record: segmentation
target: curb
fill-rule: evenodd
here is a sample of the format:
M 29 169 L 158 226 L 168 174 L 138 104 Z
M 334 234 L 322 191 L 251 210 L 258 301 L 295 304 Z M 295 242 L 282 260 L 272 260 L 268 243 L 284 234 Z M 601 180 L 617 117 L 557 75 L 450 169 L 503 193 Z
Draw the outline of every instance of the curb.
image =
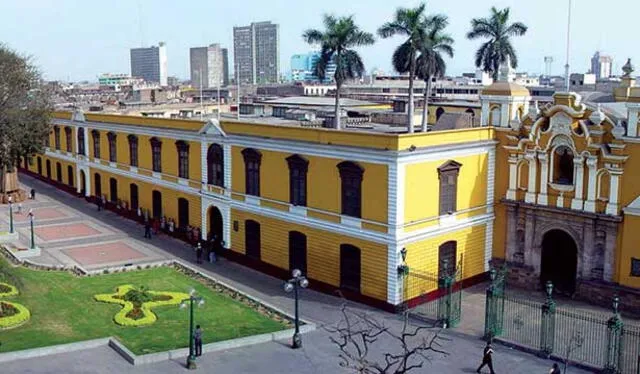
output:
M 111 338 L 99 338 L 101 339 L 96 339 L 63 344 L 17 351 L 4 353 L 0 354 L 0 363 L 24 359 L 34 358 L 58 354 L 61 353 L 66 353 L 89 349 L 95 348 L 107 345 Z

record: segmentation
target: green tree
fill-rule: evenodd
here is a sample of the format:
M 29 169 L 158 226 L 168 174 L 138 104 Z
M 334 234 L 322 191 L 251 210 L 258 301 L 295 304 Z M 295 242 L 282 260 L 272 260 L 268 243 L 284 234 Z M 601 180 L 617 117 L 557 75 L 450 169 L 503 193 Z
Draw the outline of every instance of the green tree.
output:
M 511 37 L 524 35 L 529 27 L 520 22 L 509 24 L 510 8 L 499 10 L 492 6 L 490 18 L 474 18 L 471 22 L 471 30 L 467 34 L 467 38 L 472 39 L 484 38 L 489 40 L 482 44 L 476 53 L 475 60 L 476 67 L 482 68 L 484 72 L 490 73 L 495 81 L 498 79 L 498 74 L 500 65 L 510 61 L 511 67 L 516 68 L 518 62 L 516 52 L 511 43 Z
M 12 172 L 22 159 L 29 159 L 35 154 L 43 151 L 44 142 L 50 131 L 50 118 L 52 110 L 52 104 L 50 91 L 41 85 L 41 74 L 28 58 L 20 55 L 4 45 L 0 44 L 0 187 L 0 193 L 5 193 L 5 178 L 7 173 Z
M 336 84 L 335 113 L 334 127 L 340 130 L 340 94 L 342 86 L 346 80 L 360 78 L 365 71 L 364 64 L 360 55 L 352 48 L 374 44 L 374 38 L 372 34 L 363 31 L 355 24 L 352 16 L 337 18 L 331 15 L 324 15 L 324 31 L 310 29 L 303 32 L 303 37 L 306 42 L 313 45 L 321 45 L 321 54 L 313 68 L 315 73 L 321 81 L 325 79 L 328 65 L 333 62 L 336 66 L 334 78 Z
M 417 58 L 421 47 L 427 34 L 428 20 L 425 14 L 426 7 L 426 3 L 422 3 L 415 8 L 397 8 L 393 21 L 383 24 L 378 30 L 378 34 L 383 38 L 387 38 L 395 36 L 401 36 L 406 37 L 405 41 L 397 47 L 392 56 L 392 62 L 394 69 L 400 73 L 409 73 L 409 95 L 407 124 L 409 133 L 414 133 L 414 96 L 413 87 L 416 74 Z
M 446 71 L 446 64 L 443 58 L 443 53 L 452 59 L 454 52 L 453 46 L 454 40 L 450 35 L 444 33 L 444 30 L 448 24 L 448 18 L 443 15 L 435 15 L 428 18 L 428 29 L 420 48 L 420 54 L 417 59 L 417 69 L 416 73 L 419 78 L 425 81 L 426 87 L 424 94 L 424 103 L 421 127 L 423 132 L 427 132 L 428 116 L 428 101 L 431 96 L 431 86 L 433 78 L 440 78 L 444 76 Z

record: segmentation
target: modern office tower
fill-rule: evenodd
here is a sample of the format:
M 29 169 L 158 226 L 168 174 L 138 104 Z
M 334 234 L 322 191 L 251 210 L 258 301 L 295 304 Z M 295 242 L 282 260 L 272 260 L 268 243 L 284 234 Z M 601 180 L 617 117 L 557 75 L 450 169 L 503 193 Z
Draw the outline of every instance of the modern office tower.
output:
M 207 47 L 196 47 L 190 49 L 190 64 L 191 80 L 192 84 L 199 87 L 202 79 L 202 88 L 216 87 L 228 83 L 228 79 L 224 77 L 229 75 L 224 72 L 229 69 L 224 66 L 226 49 L 221 48 L 219 44 L 212 44 Z M 202 78 L 200 76 L 202 73 Z
M 320 58 L 320 52 L 315 51 L 304 54 L 296 54 L 291 56 L 291 80 L 295 81 L 316 82 L 320 82 L 319 77 L 314 73 L 315 65 Z M 327 65 L 325 73 L 325 77 L 322 83 L 329 83 L 333 81 L 336 68 L 336 64 L 332 62 Z
M 158 83 L 162 86 L 167 86 L 167 57 L 166 46 L 164 42 L 160 42 L 158 46 L 154 46 L 147 48 L 133 48 L 130 50 L 131 76 L 142 78 L 147 82 L 153 82 Z
M 611 76 L 612 66 L 613 61 L 611 56 L 605 55 L 601 55 L 598 50 L 591 59 L 591 72 L 595 75 L 597 80 L 608 78 Z
M 234 27 L 234 70 L 242 83 L 258 84 L 265 83 L 276 83 L 279 79 L 279 25 L 268 22 L 263 22 L 253 23 L 248 26 Z

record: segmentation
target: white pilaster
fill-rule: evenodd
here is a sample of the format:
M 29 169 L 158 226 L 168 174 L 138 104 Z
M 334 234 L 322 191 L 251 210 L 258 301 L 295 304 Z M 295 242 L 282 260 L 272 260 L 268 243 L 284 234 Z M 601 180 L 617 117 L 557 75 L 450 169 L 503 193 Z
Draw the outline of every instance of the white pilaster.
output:
M 231 196 L 232 186 L 232 148 L 230 144 L 223 144 L 224 162 L 223 161 L 224 167 L 224 181 L 225 195 Z
M 493 233 L 494 221 L 490 220 L 486 225 L 485 237 L 484 266 L 484 271 L 490 271 L 489 262 L 492 258 L 493 242 Z
M 89 132 L 89 128 L 85 126 L 84 129 L 84 137 L 85 153 L 85 157 L 87 161 L 88 159 L 89 154 L 92 154 L 89 148 L 89 138 L 91 135 Z
M 528 183 L 528 187 L 527 192 L 525 196 L 525 202 L 535 204 L 536 200 L 537 170 L 537 162 L 536 153 L 527 153 L 525 156 L 529 163 Z
M 612 215 L 617 215 L 619 208 L 618 200 L 619 190 L 619 179 L 622 174 L 622 170 L 613 170 L 609 169 L 610 175 L 610 192 L 609 201 L 606 207 L 605 213 Z
M 481 117 L 480 122 L 481 120 L 481 126 L 487 126 L 489 125 L 488 120 L 489 122 L 489 102 L 486 100 L 482 100 L 481 109 Z
M 208 201 L 203 197 L 201 200 L 201 234 L 203 239 L 207 240 L 209 239 L 208 224 L 208 214 L 207 214 L 209 206 L 210 206 Z
M 574 158 L 574 184 L 575 182 L 574 198 L 571 203 L 571 208 L 575 210 L 583 210 L 583 192 L 584 170 L 584 158 L 580 156 Z
M 208 162 L 207 157 L 209 144 L 203 137 L 201 140 L 201 177 L 202 189 L 206 190 L 207 186 L 208 178 Z
M 597 177 L 597 157 L 593 156 L 589 156 L 586 161 L 588 169 L 587 199 L 584 203 L 584 210 L 588 212 L 595 213 L 596 209 Z
M 501 103 L 500 112 L 501 110 L 500 127 L 509 127 L 509 123 L 510 119 L 509 114 L 509 104 L 505 102 L 506 103 Z
M 546 153 L 542 152 L 538 152 L 538 159 L 540 162 L 541 171 L 540 169 L 540 193 L 538 194 L 537 203 L 540 205 L 548 205 L 548 187 L 549 159 Z
M 638 110 L 640 109 L 640 105 L 637 103 L 627 103 L 628 112 L 627 135 L 631 137 L 638 137 Z
M 516 155 L 510 155 L 508 160 L 509 164 L 509 187 L 507 191 L 506 198 L 510 200 L 516 200 L 517 178 L 517 164 L 518 160 Z
M 403 278 L 398 275 L 397 268 L 401 261 L 401 256 L 400 252 L 403 247 L 398 243 L 403 231 L 405 204 L 405 164 L 393 163 L 388 166 L 388 212 L 389 234 L 393 237 L 393 242 L 388 245 L 387 262 L 387 302 L 393 305 L 397 305 L 403 302 Z
M 232 247 L 231 234 L 232 227 L 231 216 L 231 209 L 229 205 L 220 207 L 223 218 L 223 233 L 224 247 L 228 249 Z
M 494 147 L 488 152 L 487 183 L 487 195 L 486 199 L 487 209 L 487 213 L 493 213 L 494 209 L 494 195 L 495 189 L 494 191 L 495 183 L 495 155 L 496 151 Z
M 388 254 L 387 258 L 388 262 L 387 267 L 388 271 L 387 278 L 387 302 L 392 305 L 399 305 L 403 300 L 403 278 L 399 276 L 397 268 L 401 261 L 401 246 L 397 244 L 388 244 Z

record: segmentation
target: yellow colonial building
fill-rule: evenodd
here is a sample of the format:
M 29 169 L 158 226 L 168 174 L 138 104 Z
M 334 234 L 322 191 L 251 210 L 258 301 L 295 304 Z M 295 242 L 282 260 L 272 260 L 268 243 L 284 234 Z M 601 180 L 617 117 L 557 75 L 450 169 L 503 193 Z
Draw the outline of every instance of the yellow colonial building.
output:
M 409 134 L 388 133 L 381 129 L 332 129 L 303 127 L 297 122 L 262 118 L 203 122 L 108 115 L 55 112 L 46 154 L 35 156 L 27 166 L 28 171 L 90 199 L 103 198 L 118 212 L 135 212 L 139 209 L 151 217 L 173 219 L 178 227 L 198 226 L 206 239 L 214 234 L 222 237 L 227 256 L 240 262 L 278 276 L 286 276 L 292 268 L 301 268 L 315 287 L 330 292 L 340 289 L 345 296 L 390 309 L 434 289 L 407 285 L 398 269 L 404 260 L 412 271 L 438 274 L 446 259 L 452 270 L 458 263 L 462 278 L 475 279 L 486 273 L 492 254 L 494 203 L 493 187 L 496 144 L 494 131 L 491 127 Z

